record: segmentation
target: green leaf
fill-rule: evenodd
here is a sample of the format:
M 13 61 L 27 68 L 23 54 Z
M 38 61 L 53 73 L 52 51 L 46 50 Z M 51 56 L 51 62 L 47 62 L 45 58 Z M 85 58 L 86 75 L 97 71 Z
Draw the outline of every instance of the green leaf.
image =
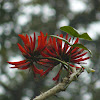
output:
M 74 47 L 78 47 L 81 48 L 85 50 L 88 50 L 91 55 L 92 55 L 91 51 L 88 49 L 86 49 L 88 48 L 81 44 L 74 44 L 70 46 Z
M 82 33 L 84 34 L 79 35 L 79 38 L 82 38 L 88 40 L 92 40 L 90 37 L 87 33 Z
M 95 70 L 91 68 L 84 66 L 81 67 L 85 68 L 88 73 L 93 72 L 95 72 Z
M 64 26 L 60 28 L 62 31 L 66 32 L 71 35 L 75 37 L 81 38 L 87 40 L 92 40 L 88 34 L 87 33 L 79 34 L 73 27 L 69 26 Z
M 79 37 L 79 33 L 73 28 L 70 26 L 64 26 L 60 28 L 62 31 L 66 32 L 71 35 L 75 37 Z
M 60 39 L 66 43 L 70 45 L 71 45 L 67 40 L 58 36 L 54 35 L 46 35 L 49 36 L 54 37 Z

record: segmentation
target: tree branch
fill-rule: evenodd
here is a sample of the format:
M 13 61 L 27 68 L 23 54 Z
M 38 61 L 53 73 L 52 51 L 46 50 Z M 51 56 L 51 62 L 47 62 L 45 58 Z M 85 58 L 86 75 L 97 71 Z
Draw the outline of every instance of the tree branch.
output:
M 79 70 L 77 70 L 77 71 L 73 73 L 68 77 L 63 78 L 62 82 L 59 83 L 55 86 L 49 90 L 43 93 L 42 92 L 39 96 L 35 96 L 37 97 L 32 100 L 44 100 L 49 97 L 56 94 L 57 93 L 61 91 L 65 91 L 71 82 L 77 79 L 79 75 L 83 72 L 83 68 Z

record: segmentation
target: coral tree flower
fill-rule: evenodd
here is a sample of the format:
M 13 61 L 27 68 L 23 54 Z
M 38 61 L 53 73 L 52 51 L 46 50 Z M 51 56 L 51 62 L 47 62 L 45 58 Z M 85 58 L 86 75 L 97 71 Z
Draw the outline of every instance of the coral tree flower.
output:
M 58 73 L 53 79 L 55 81 L 59 79 L 60 74 L 62 70 L 62 68 L 68 71 L 68 67 L 70 66 L 71 67 L 75 67 L 77 69 L 82 67 L 80 66 L 75 66 L 75 64 L 82 65 L 80 64 L 84 64 L 83 60 L 84 61 L 90 58 L 91 57 L 86 57 L 84 58 L 82 57 L 88 53 L 83 51 L 85 50 L 83 49 L 78 48 L 80 47 L 72 47 L 70 46 L 66 43 L 65 42 L 63 47 L 63 43 L 62 40 L 57 38 L 57 43 L 56 41 L 56 38 L 54 37 L 53 36 L 53 40 L 50 36 L 47 47 L 46 48 L 42 53 L 42 56 L 49 58 L 50 57 L 56 58 L 67 63 L 69 65 L 67 66 L 63 64 L 62 64 L 60 69 Z M 45 75 L 46 74 L 51 70 L 57 65 L 60 63 L 62 63 L 56 60 L 46 59 L 42 59 L 40 63 L 48 68 L 46 69 L 48 70 L 44 71 L 45 72 L 41 75 Z M 68 33 L 65 38 L 67 40 L 69 41 L 67 42 L 73 42 L 73 44 L 77 44 L 79 40 L 79 38 L 78 38 L 75 40 L 71 39 L 71 36 L 68 40 Z M 61 35 L 59 36 L 63 38 L 63 34 L 59 34 Z
M 45 47 L 47 42 L 46 41 L 47 36 L 43 36 L 45 35 L 41 32 L 40 31 L 40 36 L 38 36 L 38 44 L 37 48 L 35 48 L 36 42 L 36 36 L 34 32 L 34 38 L 32 39 L 31 35 L 29 38 L 27 34 L 25 35 L 27 36 L 25 36 L 21 34 L 17 35 L 23 40 L 24 46 L 23 48 L 18 42 L 18 45 L 19 49 L 22 53 L 22 54 L 25 58 L 26 59 L 21 61 L 15 62 L 9 62 L 7 63 L 11 64 L 15 66 L 10 68 L 17 68 L 23 70 L 30 68 L 32 68 L 32 69 L 34 72 L 34 74 L 39 74 L 43 73 L 43 69 L 38 69 L 34 64 L 35 61 L 37 64 L 38 59 L 39 61 L 38 56 L 40 56 L 41 52 L 43 51 Z

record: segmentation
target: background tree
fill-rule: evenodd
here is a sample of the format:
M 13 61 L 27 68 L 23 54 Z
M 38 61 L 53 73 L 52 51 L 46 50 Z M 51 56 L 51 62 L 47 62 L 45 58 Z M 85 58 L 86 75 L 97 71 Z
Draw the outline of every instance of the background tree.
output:
M 32 35 L 34 31 L 38 34 L 41 30 L 43 33 L 54 34 L 60 34 L 61 32 L 59 29 L 59 27 L 64 25 L 68 25 L 80 30 L 81 31 L 85 31 L 89 32 L 90 36 L 93 37 L 94 41 L 90 42 L 82 41 L 93 53 L 93 57 L 90 62 L 90 66 L 95 68 L 96 72 L 91 74 L 87 75 L 87 73 L 83 73 L 80 77 L 78 81 L 79 82 L 73 82 L 67 90 L 66 92 L 60 93 L 59 92 L 58 98 L 56 97 L 52 97 L 47 100 L 52 100 L 56 99 L 63 100 L 75 100 L 79 99 L 80 100 L 84 100 L 85 98 L 93 100 L 99 100 L 100 96 L 99 97 L 100 89 L 100 78 L 99 80 L 100 74 L 100 67 L 99 69 L 100 61 L 100 54 L 99 50 L 100 48 L 99 44 L 100 42 L 100 38 L 98 33 L 100 32 L 99 28 L 100 24 L 99 19 L 100 21 L 100 5 L 99 7 L 100 1 L 98 0 L 47 0 L 1 0 L 0 3 L 0 100 L 29 100 L 44 91 L 45 91 L 56 84 L 51 80 L 52 75 L 57 73 L 55 73 L 55 68 L 47 77 L 36 80 L 34 80 L 33 73 L 28 70 L 26 71 L 21 71 L 9 68 L 10 66 L 5 62 L 7 61 L 18 60 L 23 58 L 19 55 L 21 54 L 18 49 L 17 44 L 17 42 L 21 43 L 20 39 L 18 38 L 18 34 L 21 33 L 26 33 Z

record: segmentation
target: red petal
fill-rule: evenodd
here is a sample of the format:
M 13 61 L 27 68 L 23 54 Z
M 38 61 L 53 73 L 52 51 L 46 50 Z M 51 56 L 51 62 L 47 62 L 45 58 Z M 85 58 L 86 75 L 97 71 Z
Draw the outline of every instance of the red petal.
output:
M 47 42 L 46 41 L 47 35 L 45 38 L 44 35 L 41 31 L 40 33 L 40 36 L 38 36 L 38 45 L 37 50 L 41 52 L 42 51 L 45 49 Z
M 49 68 L 41 74 L 41 76 L 45 75 L 46 73 L 47 75 L 49 71 L 52 70 L 53 67 L 51 67 Z
M 29 65 L 30 63 L 31 62 L 27 62 L 19 65 L 15 65 L 15 67 L 20 68 L 20 69 L 25 67 Z
M 59 54 L 58 51 L 58 49 L 56 44 L 56 40 L 57 39 L 53 38 L 53 43 L 55 50 L 57 53 L 58 54 Z
M 29 68 L 29 66 L 26 66 L 22 68 L 14 67 L 9 67 L 12 68 L 17 68 L 21 70 L 24 70 Z
M 65 42 L 63 49 L 63 53 L 64 51 L 65 53 L 68 48 L 69 47 L 67 43 Z M 68 37 L 68 33 L 65 38 L 67 41 Z
M 72 57 L 82 53 L 84 50 L 85 49 L 81 49 L 81 50 L 76 52 L 71 55 Z
M 50 57 L 50 56 L 42 52 L 41 51 L 41 55 L 44 57 Z
M 46 48 L 48 55 L 55 57 L 56 57 L 56 55 L 48 49 Z
M 38 45 L 37 49 L 39 49 L 40 44 L 41 40 L 41 38 L 42 37 L 38 36 Z
M 30 47 L 30 43 L 28 35 L 26 33 L 26 46 Z
M 39 50 L 43 49 L 45 45 L 44 36 L 44 35 L 41 31 L 40 33 L 40 41 Z
M 62 66 L 59 71 L 55 77 L 52 79 L 55 81 L 59 79 L 60 74 L 62 70 Z
M 33 43 L 31 35 L 30 37 L 30 41 L 31 41 L 30 45 L 31 53 L 33 52 Z
M 26 44 L 24 47 L 26 51 L 30 53 L 30 49 L 29 48 Z
M 35 31 L 34 33 L 34 37 L 32 41 L 32 37 L 30 35 L 30 41 L 31 41 L 30 45 L 31 53 L 34 51 L 36 40 Z
M 44 39 L 45 43 L 47 38 L 48 33 L 46 33 L 46 35 Z
M 79 47 L 75 47 L 71 52 L 71 54 L 75 52 L 79 49 Z
M 17 43 L 19 48 L 22 53 L 27 54 L 27 53 L 23 47 L 18 43 Z
M 26 60 L 21 60 L 23 61 L 13 62 L 9 62 L 7 61 L 9 64 L 16 65 L 22 64 L 26 62 Z
M 52 47 L 53 47 L 53 42 L 51 36 L 48 41 L 48 45 Z
M 59 73 L 52 79 L 55 81 L 59 79 Z
M 33 69 L 34 73 L 37 74 L 42 74 L 43 73 L 43 69 L 39 69 L 35 67 L 37 66 L 33 65 L 34 68 Z
M 71 59 L 71 61 L 75 62 L 73 63 L 78 63 L 78 62 L 86 60 L 90 58 L 91 57 L 86 57 L 88 58 L 80 58 L 75 60 Z
M 65 39 L 67 40 L 68 39 L 68 35 L 67 33 Z
M 74 43 L 74 44 L 78 43 L 79 39 L 80 38 L 77 38 Z
M 71 67 L 80 68 L 82 67 L 75 66 L 71 64 L 69 64 Z
M 63 52 L 66 52 L 68 50 L 69 46 L 69 45 L 65 43 L 64 45 Z
M 59 51 L 60 50 L 62 49 L 62 40 L 57 38 L 57 43 Z M 63 38 L 63 34 L 62 35 L 61 33 L 59 37 Z
M 74 57 L 72 58 L 75 59 L 81 57 L 87 54 L 87 52 L 86 52 L 82 54 Z
M 23 41 L 25 45 L 27 41 L 26 42 L 26 37 L 24 36 L 25 35 L 19 34 L 18 35 Z
M 26 66 L 22 68 L 18 68 L 18 69 L 23 70 L 30 68 L 28 67 L 30 66 Z
M 36 36 L 34 31 L 34 35 L 33 46 L 33 51 L 35 48 L 36 40 Z
M 15 67 L 10 67 L 12 68 L 25 69 L 26 69 L 31 66 L 29 66 L 30 64 L 30 62 L 26 62 L 26 63 L 15 65 Z
M 71 36 L 68 41 L 70 42 L 71 40 Z

